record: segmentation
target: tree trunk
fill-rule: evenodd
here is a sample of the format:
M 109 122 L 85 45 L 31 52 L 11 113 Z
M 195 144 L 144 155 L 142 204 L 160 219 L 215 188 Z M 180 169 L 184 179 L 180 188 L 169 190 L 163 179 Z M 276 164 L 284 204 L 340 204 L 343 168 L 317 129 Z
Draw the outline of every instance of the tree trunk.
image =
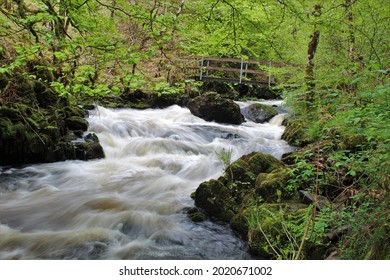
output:
M 306 82 L 309 87 L 313 87 L 314 85 L 313 81 L 314 79 L 314 58 L 315 54 L 319 41 L 320 36 L 320 32 L 321 31 L 317 30 L 310 36 L 312 38 L 311 39 L 308 45 L 308 59 L 305 71 L 305 78 Z
M 347 15 L 348 29 L 348 51 L 349 59 L 351 63 L 355 63 L 356 61 L 355 42 L 355 36 L 353 28 L 354 22 L 354 20 L 352 10 L 352 6 L 353 4 L 351 0 L 345 0 L 345 7 Z

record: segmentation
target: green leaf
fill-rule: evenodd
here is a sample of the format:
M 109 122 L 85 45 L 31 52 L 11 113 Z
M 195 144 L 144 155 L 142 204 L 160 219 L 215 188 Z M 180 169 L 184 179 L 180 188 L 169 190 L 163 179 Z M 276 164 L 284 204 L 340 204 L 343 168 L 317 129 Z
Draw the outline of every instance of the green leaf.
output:
M 11 74 L 11 72 L 9 68 L 6 68 L 0 67 L 0 73 L 5 74 Z

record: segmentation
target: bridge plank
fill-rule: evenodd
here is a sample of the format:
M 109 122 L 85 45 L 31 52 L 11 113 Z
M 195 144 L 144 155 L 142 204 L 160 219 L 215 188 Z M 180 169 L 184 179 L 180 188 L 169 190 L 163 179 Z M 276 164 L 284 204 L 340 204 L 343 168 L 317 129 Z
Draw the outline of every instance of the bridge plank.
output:
M 274 86 L 277 84 L 274 82 L 263 81 L 245 80 L 241 80 L 241 83 L 240 80 L 239 79 L 227 78 L 214 77 L 206 76 L 202 76 L 202 79 L 198 76 L 194 76 L 193 79 L 198 81 L 200 80 L 204 81 L 203 80 L 216 81 L 227 82 L 237 84 L 242 83 L 240 84 L 249 84 L 263 86 Z
M 239 68 L 226 68 L 222 67 L 206 66 L 188 66 L 187 69 L 202 69 L 206 71 L 209 70 L 213 70 L 227 72 L 237 72 L 237 73 L 241 72 L 241 69 Z M 263 70 L 244 69 L 242 69 L 242 73 L 262 74 L 268 74 L 268 72 Z
M 257 85 L 272 86 L 276 85 L 270 71 L 271 67 L 281 67 L 292 66 L 294 65 L 281 62 L 251 60 L 247 60 L 235 58 L 225 58 L 194 56 L 184 58 L 185 64 L 184 68 L 188 70 L 187 75 L 190 76 L 194 75 L 195 80 L 210 80 L 237 83 L 252 84 Z M 213 77 L 209 75 L 209 71 L 218 71 L 228 73 L 228 72 L 239 73 L 239 78 Z M 268 66 L 266 70 L 248 69 L 248 65 L 256 65 L 258 66 L 263 65 Z M 231 64 L 227 67 L 223 67 L 222 62 L 229 63 L 239 63 L 239 66 L 234 68 Z M 253 74 L 258 76 L 251 77 L 252 79 L 247 79 L 247 74 Z M 200 74 L 196 75 L 194 71 L 196 71 Z M 192 72 L 192 75 L 188 74 Z

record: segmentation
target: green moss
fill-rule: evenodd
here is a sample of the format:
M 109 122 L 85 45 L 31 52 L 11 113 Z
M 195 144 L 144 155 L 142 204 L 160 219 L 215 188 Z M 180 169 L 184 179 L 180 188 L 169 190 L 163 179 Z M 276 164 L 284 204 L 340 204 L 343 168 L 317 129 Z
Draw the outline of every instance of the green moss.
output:
M 259 153 L 249 154 L 251 155 L 248 162 L 250 168 L 253 173 L 258 174 L 261 172 L 265 172 L 267 173 L 279 167 L 283 166 L 283 163 L 281 162 L 271 155 L 258 152 Z
M 243 156 L 231 164 L 227 169 L 225 173 L 225 177 L 230 181 L 235 180 L 233 181 L 249 182 L 254 183 L 258 174 L 262 172 L 265 173 L 270 172 L 275 169 L 283 165 L 283 163 L 275 158 L 271 155 L 258 152 L 254 152 Z
M 86 110 L 81 108 L 77 106 L 68 106 L 63 109 L 65 116 L 66 117 L 68 118 L 73 117 L 77 117 L 84 118 L 88 115 L 87 114 Z
M 40 107 L 45 108 L 49 108 L 50 106 L 54 106 L 58 103 L 60 98 L 59 97 L 48 85 L 40 81 L 35 81 L 34 84 L 34 89 L 36 98 Z
M 282 168 L 276 169 L 269 173 L 260 173 L 257 177 L 255 185 L 256 190 L 256 194 L 262 197 L 266 201 L 280 202 L 283 199 L 291 197 L 291 193 L 285 191 L 285 186 L 286 188 L 289 178 L 289 168 L 281 167 Z
M 67 127 L 71 130 L 80 130 L 85 131 L 88 129 L 89 123 L 83 118 L 75 116 L 74 116 L 66 119 L 66 123 Z
M 0 118 L 7 118 L 13 120 L 18 120 L 22 119 L 20 114 L 19 110 L 18 110 L 14 108 L 3 106 L 1 106 L 0 109 Z
M 291 119 L 288 123 L 286 127 L 282 136 L 282 139 L 285 140 L 291 145 L 299 147 L 302 147 L 314 142 L 314 140 L 312 137 L 308 136 L 307 132 L 308 128 L 306 126 L 304 121 L 296 119 Z
M 212 179 L 211 181 L 201 183 L 197 189 L 195 195 L 195 205 L 205 210 L 209 214 L 222 220 L 228 222 L 230 221 L 234 214 L 234 204 L 231 197 L 229 189 L 220 182 L 220 181 Z

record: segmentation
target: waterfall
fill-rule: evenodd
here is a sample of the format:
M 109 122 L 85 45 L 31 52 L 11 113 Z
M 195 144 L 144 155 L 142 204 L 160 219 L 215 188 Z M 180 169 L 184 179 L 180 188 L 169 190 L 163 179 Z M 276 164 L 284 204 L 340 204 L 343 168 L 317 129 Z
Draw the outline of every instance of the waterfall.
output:
M 88 161 L 70 161 L 32 165 L 21 168 L 0 169 L 0 259 L 246 259 L 251 257 L 242 241 L 225 224 L 209 221 L 194 223 L 187 217 L 185 209 L 194 206 L 190 196 L 201 182 L 220 176 L 224 170 L 217 154 L 223 149 L 232 149 L 232 161 L 255 150 L 268 153 L 280 158 L 283 153 L 291 151 L 291 147 L 280 139 L 283 129 L 279 116 L 264 124 L 246 122 L 239 126 L 207 122 L 192 115 L 187 108 L 172 106 L 164 109 L 137 110 L 133 109 L 108 109 L 100 107 L 90 113 L 88 120 L 90 124 L 89 131 L 97 134 L 106 155 L 104 159 Z

